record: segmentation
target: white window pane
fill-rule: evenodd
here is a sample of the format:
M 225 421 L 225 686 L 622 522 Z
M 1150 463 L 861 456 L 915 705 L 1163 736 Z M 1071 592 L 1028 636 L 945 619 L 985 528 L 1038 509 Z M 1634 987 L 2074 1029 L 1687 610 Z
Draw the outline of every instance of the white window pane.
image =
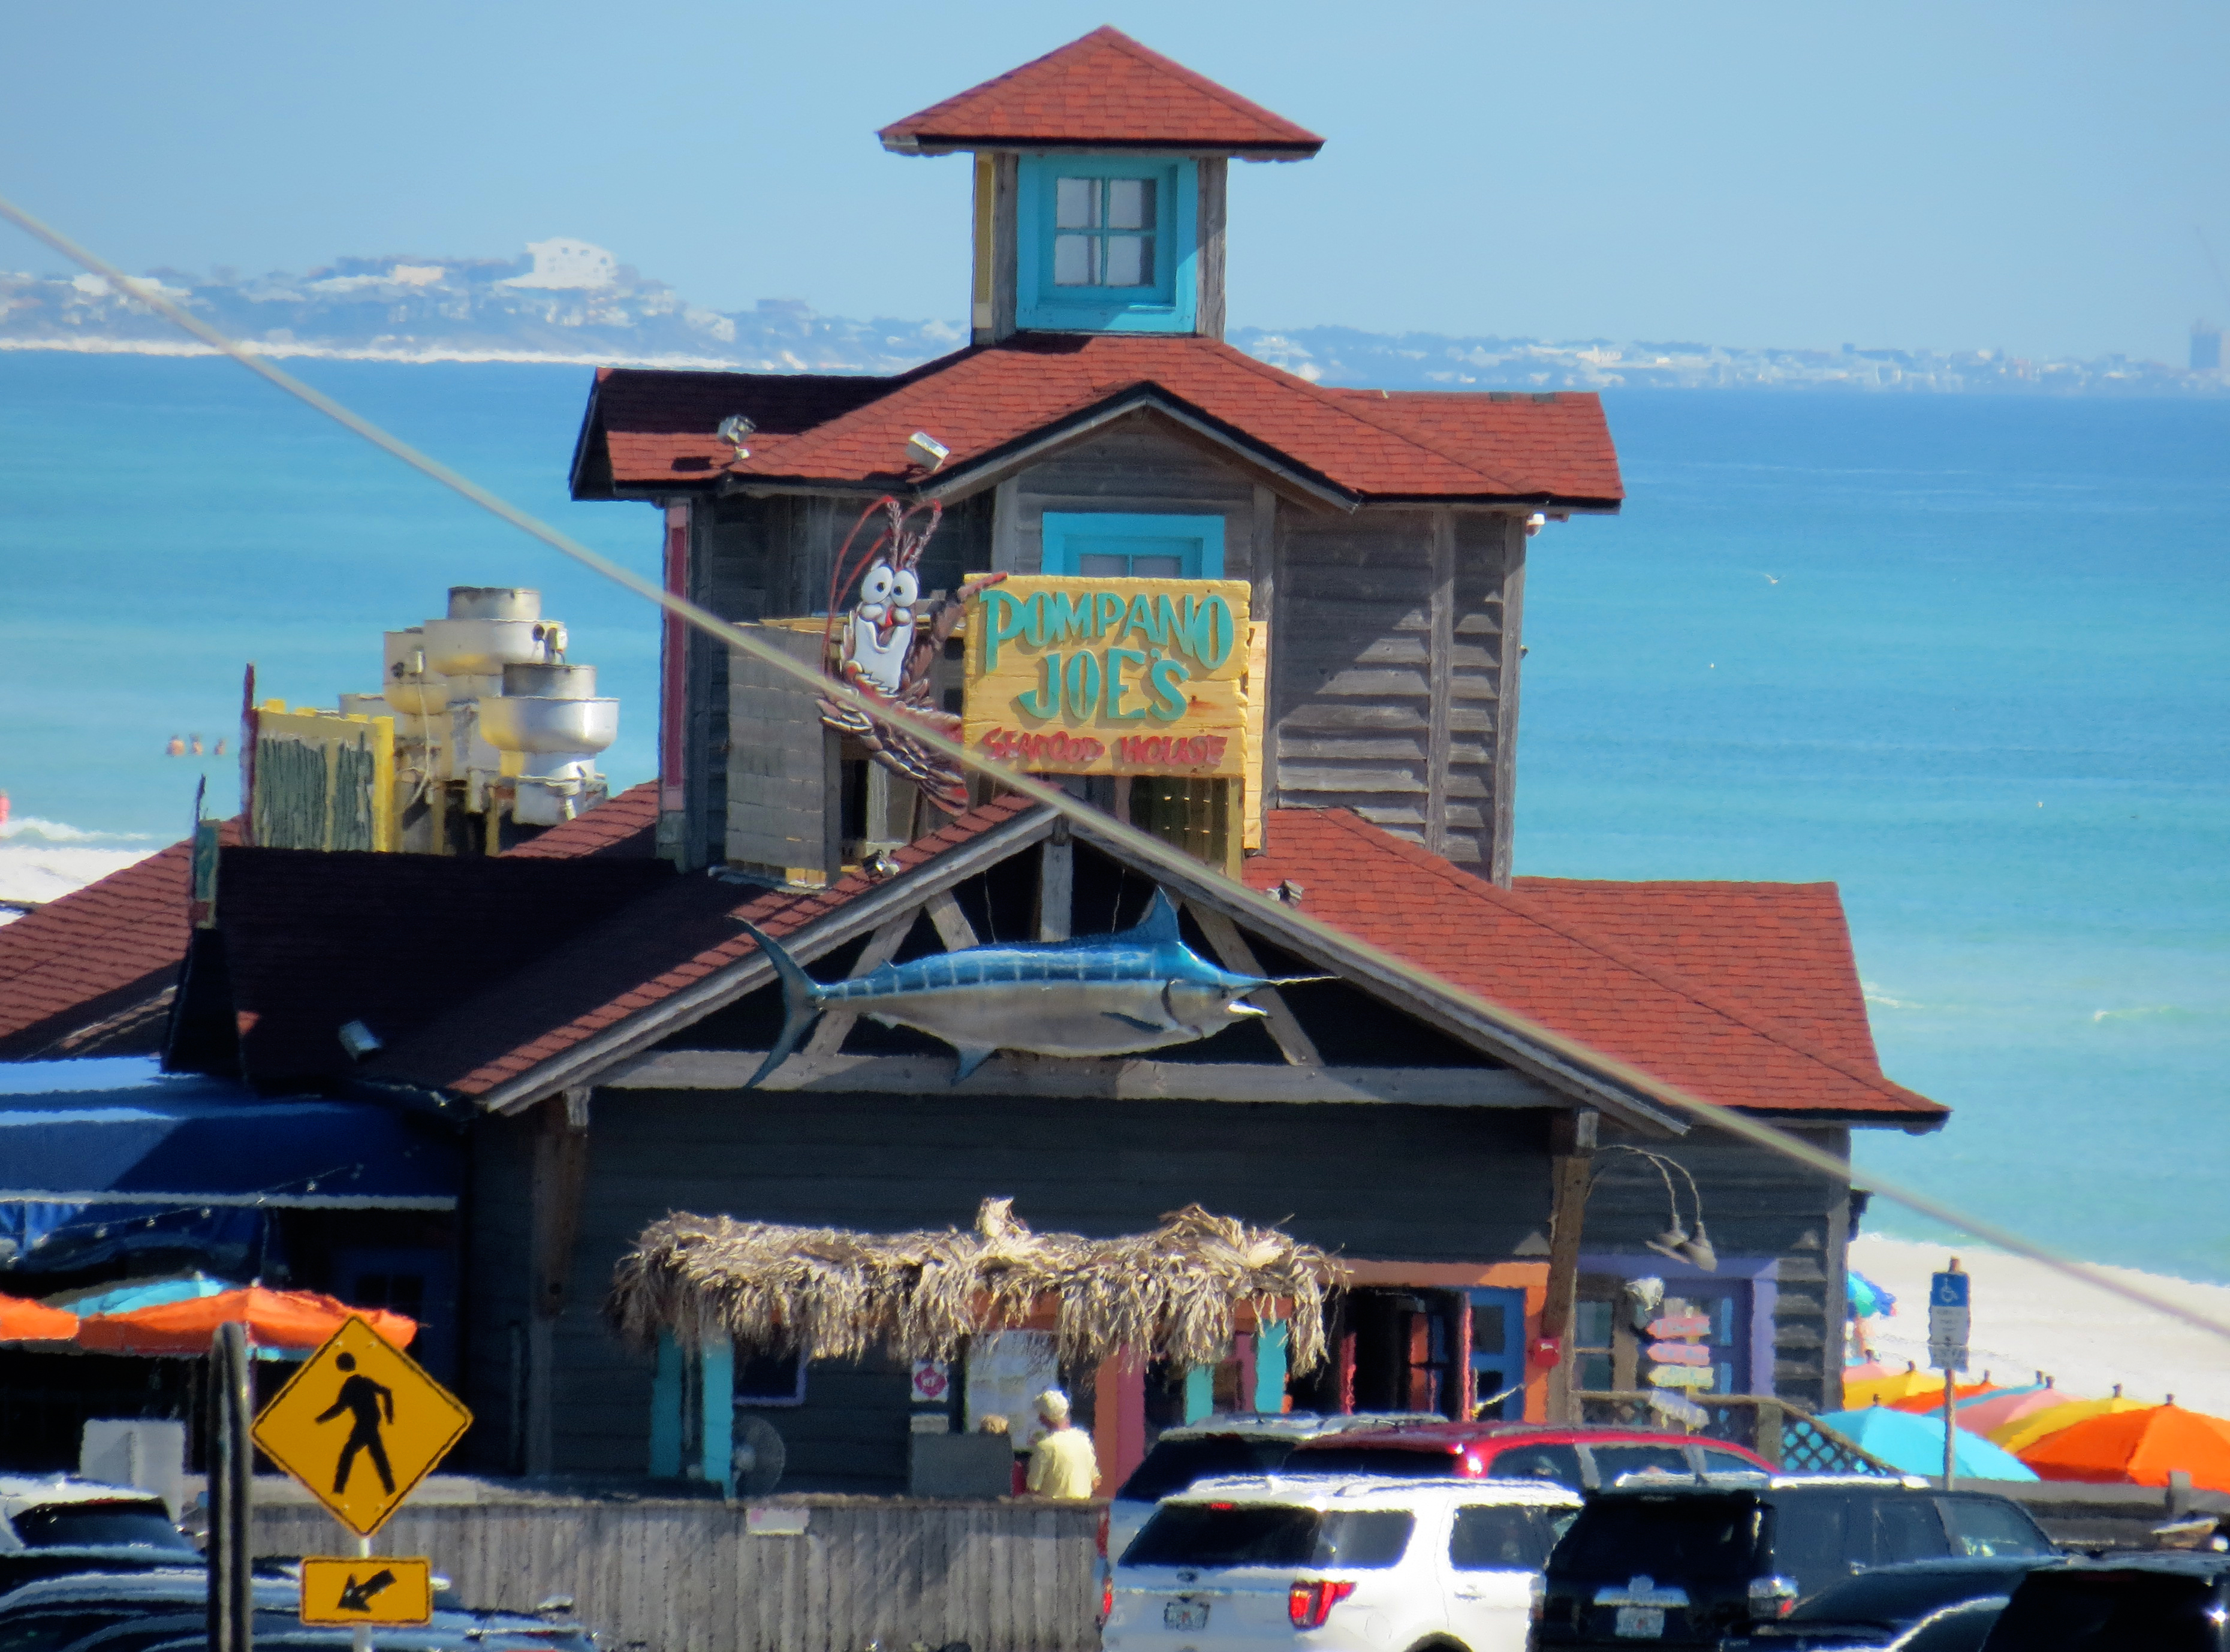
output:
M 1078 558 L 1077 571 L 1081 577 L 1122 578 L 1130 575 L 1131 558 L 1120 554 L 1084 553 Z
M 1153 278 L 1153 239 L 1146 236 L 1109 236 L 1105 243 L 1105 272 L 1103 283 L 1112 287 L 1150 285 Z
M 1054 240 L 1054 277 L 1056 286 L 1086 286 L 1093 284 L 1092 258 L 1094 242 L 1092 237 L 1082 235 L 1058 235 Z
M 1062 177 L 1056 180 L 1056 229 L 1086 229 L 1099 227 L 1099 184 L 1096 179 Z
M 1148 179 L 1117 179 L 1109 181 L 1107 200 L 1107 223 L 1112 229 L 1150 229 L 1155 228 L 1155 182 Z
M 1183 558 L 1179 556 L 1160 556 L 1139 555 L 1131 558 L 1132 577 L 1178 578 L 1183 577 Z

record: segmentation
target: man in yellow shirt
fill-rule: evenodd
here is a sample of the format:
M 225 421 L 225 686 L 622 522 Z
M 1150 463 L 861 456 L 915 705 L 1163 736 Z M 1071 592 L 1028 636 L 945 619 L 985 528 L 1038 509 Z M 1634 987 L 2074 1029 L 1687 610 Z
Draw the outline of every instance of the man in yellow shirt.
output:
M 1032 1447 L 1026 1483 L 1029 1494 L 1047 1498 L 1080 1500 L 1091 1498 L 1100 1478 L 1091 1436 L 1071 1423 L 1068 1397 L 1058 1389 L 1049 1389 L 1037 1397 L 1036 1408 L 1047 1429 Z

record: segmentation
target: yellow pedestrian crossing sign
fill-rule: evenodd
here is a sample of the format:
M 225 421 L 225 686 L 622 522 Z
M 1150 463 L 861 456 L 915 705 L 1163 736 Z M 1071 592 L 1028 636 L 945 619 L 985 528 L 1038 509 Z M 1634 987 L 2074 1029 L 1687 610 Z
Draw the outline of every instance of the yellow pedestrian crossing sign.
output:
M 361 1318 L 351 1317 L 302 1367 L 259 1415 L 251 1431 L 256 1446 L 312 1493 L 340 1522 L 364 1537 L 377 1532 L 415 1487 L 444 1458 L 473 1421 L 468 1410 L 405 1354 L 386 1341 Z
M 364 1624 L 415 1625 L 430 1622 L 433 1591 L 430 1562 L 428 1558 L 305 1557 L 301 1562 L 300 1619 L 304 1624 L 325 1626 Z

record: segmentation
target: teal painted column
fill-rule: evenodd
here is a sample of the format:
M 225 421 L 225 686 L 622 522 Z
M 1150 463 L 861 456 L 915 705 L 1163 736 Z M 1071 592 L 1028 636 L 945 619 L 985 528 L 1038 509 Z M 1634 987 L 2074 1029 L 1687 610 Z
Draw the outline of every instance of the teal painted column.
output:
M 701 1402 L 702 1476 L 706 1481 L 721 1484 L 725 1495 L 734 1495 L 732 1451 L 734 1386 L 732 1344 L 725 1336 L 706 1339 L 701 1353 Z
M 1255 1340 L 1255 1383 L 1252 1408 L 1258 1412 L 1274 1413 L 1284 1410 L 1287 1368 L 1288 1326 L 1280 1320 L 1260 1326 Z
M 1204 1366 L 1189 1369 L 1185 1374 L 1183 1419 L 1188 1424 L 1209 1417 L 1214 1410 L 1214 1368 Z
M 670 1331 L 660 1333 L 651 1400 L 648 1474 L 654 1478 L 674 1479 L 681 1478 L 684 1394 L 682 1352 Z

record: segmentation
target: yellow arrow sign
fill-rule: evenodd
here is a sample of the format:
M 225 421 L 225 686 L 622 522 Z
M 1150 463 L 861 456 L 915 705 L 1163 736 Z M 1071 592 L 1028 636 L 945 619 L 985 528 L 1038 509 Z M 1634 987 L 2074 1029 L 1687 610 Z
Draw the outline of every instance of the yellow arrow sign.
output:
M 364 1537 L 377 1532 L 419 1481 L 443 1459 L 473 1421 L 468 1410 L 405 1354 L 384 1340 L 363 1320 L 352 1316 L 303 1366 L 259 1415 L 252 1430 L 255 1445 L 314 1495 L 343 1524 Z
M 364 1624 L 414 1625 L 429 1623 L 433 1608 L 433 1583 L 429 1558 L 305 1557 L 301 1562 L 300 1622 L 319 1626 Z

